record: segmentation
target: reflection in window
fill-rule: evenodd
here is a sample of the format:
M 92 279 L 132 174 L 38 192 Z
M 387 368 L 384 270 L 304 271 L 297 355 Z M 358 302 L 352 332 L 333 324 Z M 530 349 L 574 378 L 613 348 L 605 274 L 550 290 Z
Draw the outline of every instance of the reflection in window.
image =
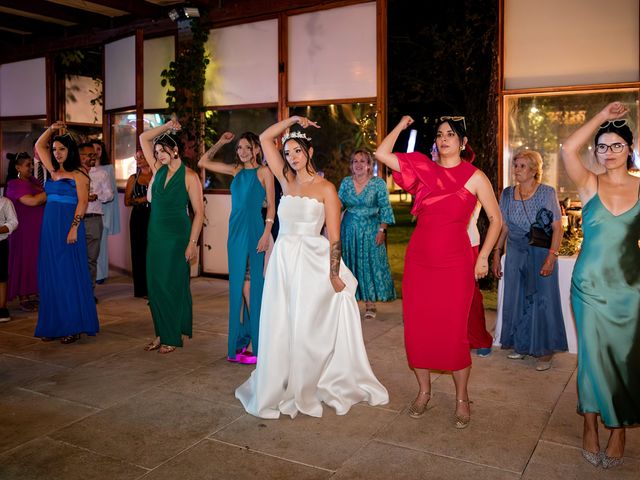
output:
M 6 178 L 8 165 L 9 161 L 5 158 L 7 153 L 15 153 L 25 151 L 32 155 L 34 154 L 34 145 L 36 141 L 45 129 L 45 119 L 32 119 L 28 120 L 12 120 L 2 121 L 0 127 L 2 134 L 2 138 L 0 143 L 2 147 L 0 162 L 0 181 L 4 184 Z
M 325 177 L 337 186 L 345 176 L 350 175 L 349 160 L 352 151 L 359 149 L 366 149 L 373 151 L 376 145 L 376 104 L 364 103 L 354 103 L 352 104 L 333 104 L 322 106 L 293 107 L 290 111 L 290 115 L 298 115 L 307 117 L 320 125 L 321 129 L 307 128 L 308 134 L 313 138 L 314 156 L 314 161 L 318 169 L 324 173 Z
M 611 101 L 622 101 L 630 110 L 627 118 L 631 121 L 630 125 L 636 139 L 638 138 L 638 126 L 634 120 L 638 118 L 638 107 L 639 91 L 636 88 L 604 92 L 581 92 L 557 95 L 541 95 L 505 96 L 506 128 L 504 159 L 504 186 L 512 184 L 511 163 L 514 153 L 522 149 L 530 149 L 540 151 L 544 160 L 543 177 L 541 181 L 556 188 L 560 201 L 568 198 L 576 202 L 578 198 L 576 187 L 568 178 L 560 157 L 560 148 L 563 141 L 588 119 L 592 117 Z M 591 140 L 581 154 L 583 162 L 588 168 L 597 173 L 602 171 L 594 156 Z M 634 145 L 636 161 L 638 160 L 638 144 Z
M 277 122 L 277 108 L 240 109 L 236 110 L 210 110 L 205 113 L 206 129 L 205 150 L 216 142 L 222 133 L 229 131 L 238 136 L 244 132 L 251 131 L 258 135 L 269 126 Z M 214 173 L 206 171 L 204 189 L 228 189 L 232 180 L 231 176 Z M 228 164 L 235 164 L 235 151 L 236 141 L 224 146 L 218 153 L 217 158 Z
M 126 112 L 113 115 L 112 134 L 113 149 L 112 150 L 112 158 L 115 168 L 116 179 L 119 186 L 124 186 L 129 176 L 135 173 L 136 169 L 135 155 L 136 147 L 136 116 L 135 112 Z M 169 117 L 163 114 L 147 113 L 143 116 L 144 122 L 144 130 L 156 127 L 166 122 Z M 146 159 L 150 162 L 154 159 Z

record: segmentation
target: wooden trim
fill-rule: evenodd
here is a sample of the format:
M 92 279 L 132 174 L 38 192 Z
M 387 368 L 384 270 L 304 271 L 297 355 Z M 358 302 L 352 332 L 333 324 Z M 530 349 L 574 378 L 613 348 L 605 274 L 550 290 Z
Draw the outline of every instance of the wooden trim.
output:
M 292 101 L 288 102 L 288 106 L 293 107 L 319 106 L 323 106 L 333 104 L 341 104 L 362 103 L 377 104 L 377 97 L 367 97 L 365 98 L 354 98 L 332 99 L 311 100 L 307 101 Z
M 387 112 L 388 108 L 387 81 L 387 24 L 388 0 L 377 0 L 376 5 L 376 37 L 377 75 L 376 124 L 377 136 L 376 140 L 378 145 L 380 144 L 387 133 Z M 378 175 L 386 179 L 388 173 L 385 168 L 380 168 L 380 163 L 375 160 L 378 164 Z
M 131 106 L 120 107 L 112 109 L 107 110 L 106 108 L 104 111 L 112 114 L 115 114 L 129 112 L 134 113 L 136 110 L 136 105 L 129 105 Z
M 268 108 L 278 108 L 278 102 L 270 102 L 268 103 L 242 104 L 233 105 L 211 106 L 205 106 L 205 111 L 214 110 L 220 111 L 237 110 L 247 109 Z
M 278 21 L 278 120 L 281 121 L 288 117 L 288 35 L 288 16 L 285 14 L 280 14 Z
M 576 92 L 615 90 L 640 88 L 640 82 L 623 82 L 619 83 L 608 83 L 598 84 L 576 85 L 553 87 L 525 88 L 521 89 L 513 89 L 507 90 L 503 89 L 501 93 L 503 95 L 522 95 L 545 94 L 562 94 Z
M 51 125 L 54 121 L 56 97 L 55 80 L 56 76 L 55 69 L 55 61 L 53 55 L 49 54 L 45 56 L 45 71 L 46 93 L 46 124 Z
M 505 47 L 504 34 L 505 36 L 505 0 L 499 0 L 498 21 L 499 36 L 498 43 L 498 67 L 497 100 L 498 125 L 497 136 L 497 149 L 498 157 L 497 161 L 498 169 L 498 182 L 496 192 L 499 198 L 502 190 L 504 171 L 503 165 L 504 145 L 505 136 L 503 132 L 504 120 L 504 103 L 503 96 L 504 84 L 504 69 Z
M 144 34 L 142 29 L 137 29 L 135 37 L 135 85 L 136 117 L 136 148 L 140 148 L 139 140 L 139 136 L 144 130 Z
M 103 93 L 102 91 L 103 109 L 102 117 L 103 125 L 103 136 L 102 141 L 105 146 L 110 159 L 115 168 L 114 160 L 111 155 L 114 150 L 111 144 L 111 126 L 110 122 L 111 118 L 105 108 L 105 95 L 106 87 L 105 89 L 106 69 L 106 57 L 104 45 L 101 47 L 102 53 L 102 68 L 101 73 Z
M 11 121 L 37 120 L 41 119 L 45 119 L 45 122 L 48 122 L 49 120 L 46 114 L 41 114 L 43 115 L 35 115 L 13 116 L 8 116 L 0 117 L 0 122 Z
M 71 122 L 65 121 L 65 124 L 70 127 L 84 127 L 97 128 L 101 128 L 103 124 L 97 123 L 91 123 L 75 122 Z
M 367 3 L 372 3 L 377 0 L 342 0 L 306 7 L 294 8 L 286 11 L 287 15 L 291 16 L 320 11 L 344 7 L 360 4 Z

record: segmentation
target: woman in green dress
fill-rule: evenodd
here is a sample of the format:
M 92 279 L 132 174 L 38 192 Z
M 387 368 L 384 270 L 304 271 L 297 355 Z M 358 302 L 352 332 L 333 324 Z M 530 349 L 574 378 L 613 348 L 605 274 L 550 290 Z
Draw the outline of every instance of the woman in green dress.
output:
M 148 230 L 147 263 L 147 278 L 149 302 L 154 323 L 156 339 L 144 348 L 148 351 L 159 349 L 159 353 L 169 353 L 182 344 L 182 335 L 192 337 L 192 300 L 190 290 L 190 263 L 196 259 L 198 241 L 204 218 L 203 191 L 199 176 L 181 162 L 179 140 L 170 133 L 180 130 L 181 126 L 175 119 L 165 124 L 147 131 L 140 135 L 140 144 L 146 158 L 154 159 L 149 163 L 152 171 L 152 207 Z M 189 219 L 188 208 L 189 203 L 193 211 L 193 220 Z
M 621 118 L 628 112 L 627 107 L 617 101 L 608 105 L 570 136 L 562 146 L 562 156 L 567 173 L 577 187 L 582 203 L 584 240 L 572 276 L 571 297 L 578 334 L 578 412 L 584 416 L 582 456 L 593 465 L 611 468 L 622 464 L 625 444 L 625 428 L 640 423 L 640 180 L 628 172 L 633 163 L 633 136 L 626 119 Z M 595 174 L 582 164 L 579 153 L 595 132 L 594 149 L 597 160 L 605 173 Z M 598 414 L 610 434 L 606 450 L 600 453 L 597 423 Z
M 271 232 L 275 217 L 274 178 L 268 167 L 261 165 L 261 151 L 259 138 L 255 133 L 247 132 L 240 135 L 236 145 L 236 164 L 226 164 L 213 158 L 224 145 L 234 140 L 235 136 L 230 132 L 224 132 L 216 143 L 200 159 L 198 166 L 213 172 L 234 176 L 230 186 L 232 206 L 229 221 L 229 230 L 227 246 L 229 274 L 229 310 L 228 361 L 254 365 L 257 361 L 260 317 L 260 310 L 264 281 L 265 254 L 272 243 Z M 266 220 L 263 220 L 261 209 L 266 198 L 267 206 Z M 248 350 L 251 343 L 252 352 Z

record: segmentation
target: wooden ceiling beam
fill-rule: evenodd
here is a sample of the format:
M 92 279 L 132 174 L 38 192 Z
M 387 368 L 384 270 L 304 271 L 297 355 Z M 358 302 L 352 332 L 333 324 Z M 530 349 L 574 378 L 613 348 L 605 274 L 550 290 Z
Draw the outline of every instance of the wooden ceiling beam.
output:
M 54 3 L 43 0 L 0 0 L 0 6 L 6 7 L 16 10 L 48 17 L 76 24 L 81 24 L 103 28 L 109 28 L 111 24 L 110 18 L 103 15 L 91 13 L 83 10 Z
M 136 16 L 141 17 L 157 18 L 158 17 L 164 15 L 165 8 L 140 0 L 91 0 L 92 3 L 98 4 L 107 7 L 123 11 Z
M 49 23 L 25 17 L 4 13 L 0 14 L 0 26 L 8 28 L 12 28 L 29 32 L 35 37 L 46 35 L 64 35 L 64 27 L 53 23 Z

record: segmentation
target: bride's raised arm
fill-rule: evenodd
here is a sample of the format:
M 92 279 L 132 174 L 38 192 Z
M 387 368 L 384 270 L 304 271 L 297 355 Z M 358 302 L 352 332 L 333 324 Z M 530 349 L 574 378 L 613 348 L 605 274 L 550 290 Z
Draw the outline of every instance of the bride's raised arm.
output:
M 305 117 L 296 116 L 292 116 L 268 127 L 260 136 L 260 143 L 268 166 L 276 178 L 283 184 L 286 180 L 283 175 L 284 160 L 275 143 L 279 136 L 283 134 L 287 129 L 296 124 L 300 124 L 303 129 L 309 126 L 319 127 L 316 123 Z

